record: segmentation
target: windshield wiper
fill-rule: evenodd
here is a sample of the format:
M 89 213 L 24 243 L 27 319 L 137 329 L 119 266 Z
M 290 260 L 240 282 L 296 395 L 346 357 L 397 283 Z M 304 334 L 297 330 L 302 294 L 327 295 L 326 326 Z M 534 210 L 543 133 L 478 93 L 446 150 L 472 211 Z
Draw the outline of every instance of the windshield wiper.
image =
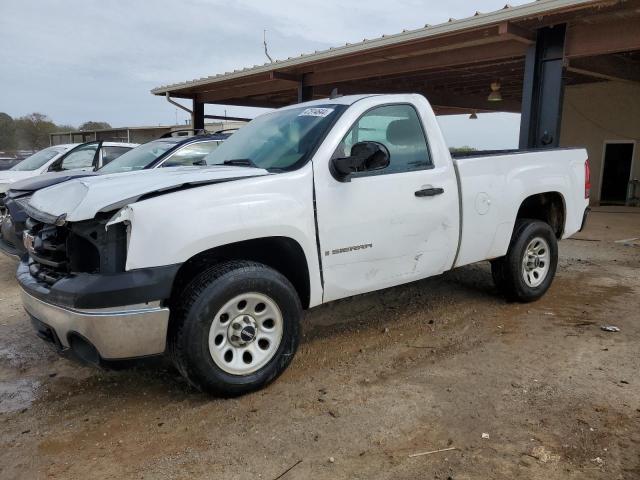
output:
M 238 159 L 224 160 L 223 165 L 241 166 L 245 166 L 249 167 L 258 168 L 253 161 L 247 158 L 243 158 L 245 159 Z

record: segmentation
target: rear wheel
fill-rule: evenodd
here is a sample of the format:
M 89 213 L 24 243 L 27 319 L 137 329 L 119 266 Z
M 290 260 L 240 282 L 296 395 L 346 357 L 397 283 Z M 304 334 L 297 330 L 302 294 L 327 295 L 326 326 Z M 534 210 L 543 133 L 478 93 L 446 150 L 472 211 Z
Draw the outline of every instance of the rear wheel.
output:
M 538 220 L 526 219 L 520 219 L 516 223 L 509 248 L 506 256 L 492 261 L 492 273 L 495 285 L 510 299 L 525 302 L 537 300 L 544 295 L 551 285 L 557 268 L 558 254 L 557 240 L 551 227 L 547 224 Z
M 275 379 L 290 363 L 296 351 L 299 339 L 299 326 L 302 310 L 297 293 L 289 281 L 277 271 L 259 263 L 244 261 L 232 261 L 217 265 L 198 275 L 183 291 L 171 320 L 169 347 L 174 362 L 179 370 L 191 384 L 200 390 L 224 396 L 235 396 L 259 389 Z

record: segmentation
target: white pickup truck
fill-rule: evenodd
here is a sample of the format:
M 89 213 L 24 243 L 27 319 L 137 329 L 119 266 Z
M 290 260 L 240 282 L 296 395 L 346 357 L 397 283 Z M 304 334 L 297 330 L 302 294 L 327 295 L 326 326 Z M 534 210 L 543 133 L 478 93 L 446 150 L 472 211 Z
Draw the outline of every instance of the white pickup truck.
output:
M 201 390 L 229 396 L 256 390 L 276 378 L 291 362 L 299 341 L 299 324 L 304 310 L 334 300 L 422 279 L 474 262 L 491 260 L 494 282 L 510 298 L 524 302 L 538 299 L 549 288 L 557 267 L 557 241 L 580 231 L 588 210 L 589 172 L 586 150 L 546 150 L 452 159 L 427 99 L 417 94 L 348 96 L 288 106 L 255 119 L 206 157 L 210 167 L 164 169 L 82 178 L 38 191 L 25 206 L 30 219 L 23 239 L 30 256 L 20 264 L 17 275 L 24 292 L 24 305 L 40 335 L 84 360 L 97 363 L 168 353 L 187 380 Z

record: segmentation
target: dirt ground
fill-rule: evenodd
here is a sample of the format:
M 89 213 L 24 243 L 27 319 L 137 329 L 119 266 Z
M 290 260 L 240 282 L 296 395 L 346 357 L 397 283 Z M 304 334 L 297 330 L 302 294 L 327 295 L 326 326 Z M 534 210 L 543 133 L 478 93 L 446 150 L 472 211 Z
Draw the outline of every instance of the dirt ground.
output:
M 263 391 L 233 400 L 210 398 L 189 388 L 165 362 L 116 372 L 84 367 L 57 356 L 35 336 L 21 307 L 11 259 L 0 260 L 0 479 L 36 478 L 243 479 L 514 479 L 640 479 L 640 240 L 618 241 L 640 236 L 640 209 L 609 209 L 594 211 L 585 231 L 561 244 L 560 270 L 549 293 L 541 301 L 525 305 L 506 302 L 496 294 L 487 264 L 466 267 L 435 278 L 331 304 L 307 313 L 301 347 L 291 367 L 280 379 Z M 618 325 L 620 333 L 605 333 L 601 325 Z M 453 449 L 414 458 L 411 454 L 448 448 Z

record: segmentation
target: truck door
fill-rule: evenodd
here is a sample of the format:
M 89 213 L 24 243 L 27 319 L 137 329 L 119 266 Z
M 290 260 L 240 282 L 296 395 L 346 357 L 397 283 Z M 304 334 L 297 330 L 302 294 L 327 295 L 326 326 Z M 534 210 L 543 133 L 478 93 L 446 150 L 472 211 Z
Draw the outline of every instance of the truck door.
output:
M 349 157 L 351 147 L 358 142 L 371 141 L 382 143 L 390 152 L 390 165 L 382 170 L 352 173 L 346 181 L 337 180 L 329 171 L 330 158 L 314 158 L 314 174 L 320 255 L 323 269 L 324 302 L 407 282 L 440 273 L 450 267 L 458 245 L 459 213 L 457 185 L 450 157 L 439 162 L 433 158 L 418 111 L 412 104 L 392 104 L 374 107 L 366 111 L 354 122 L 333 153 L 333 157 Z

